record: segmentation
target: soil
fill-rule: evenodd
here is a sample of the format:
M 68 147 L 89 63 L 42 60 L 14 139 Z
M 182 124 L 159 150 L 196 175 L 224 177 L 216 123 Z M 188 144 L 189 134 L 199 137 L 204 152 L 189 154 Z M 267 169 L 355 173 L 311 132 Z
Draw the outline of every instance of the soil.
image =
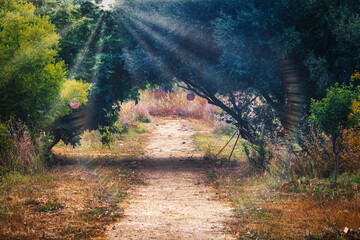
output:
M 206 183 L 206 164 L 201 153 L 196 151 L 193 142 L 194 131 L 187 120 L 168 120 L 157 126 L 147 148 L 143 159 L 138 160 L 142 163 L 145 184 L 138 187 L 131 192 L 132 197 L 121 221 L 109 227 L 107 234 L 107 239 L 234 239 L 229 233 L 225 223 L 231 219 L 232 211 L 228 204 L 221 201 L 213 188 Z

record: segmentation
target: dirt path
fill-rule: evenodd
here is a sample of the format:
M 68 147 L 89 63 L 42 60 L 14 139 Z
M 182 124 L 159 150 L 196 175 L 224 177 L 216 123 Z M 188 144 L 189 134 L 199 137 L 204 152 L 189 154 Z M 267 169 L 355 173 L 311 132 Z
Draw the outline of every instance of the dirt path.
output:
M 186 120 L 169 120 L 163 125 L 159 125 L 156 129 L 148 147 L 143 162 L 144 166 L 143 170 L 146 184 L 137 189 L 125 213 L 125 217 L 111 228 L 107 235 L 108 239 L 229 239 L 233 239 L 226 231 L 224 222 L 231 217 L 231 209 L 225 204 L 216 199 L 216 195 L 213 189 L 205 184 L 205 170 L 201 162 L 201 154 L 195 151 L 193 143 L 193 131 Z

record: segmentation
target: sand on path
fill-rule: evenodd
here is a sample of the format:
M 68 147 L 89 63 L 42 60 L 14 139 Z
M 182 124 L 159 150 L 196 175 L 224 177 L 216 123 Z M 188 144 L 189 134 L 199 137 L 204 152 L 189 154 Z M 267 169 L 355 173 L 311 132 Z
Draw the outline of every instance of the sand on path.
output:
M 187 120 L 166 120 L 165 124 L 157 126 L 146 150 L 145 156 L 141 161 L 143 166 L 142 171 L 144 175 L 145 184 L 137 187 L 131 194 L 130 204 L 125 211 L 125 216 L 118 222 L 109 228 L 107 235 L 108 239 L 207 239 L 235 239 L 227 231 L 225 222 L 231 218 L 231 209 L 227 204 L 219 200 L 214 190 L 210 186 L 205 184 L 206 178 L 206 171 L 201 153 L 195 151 L 193 140 L 194 132 Z

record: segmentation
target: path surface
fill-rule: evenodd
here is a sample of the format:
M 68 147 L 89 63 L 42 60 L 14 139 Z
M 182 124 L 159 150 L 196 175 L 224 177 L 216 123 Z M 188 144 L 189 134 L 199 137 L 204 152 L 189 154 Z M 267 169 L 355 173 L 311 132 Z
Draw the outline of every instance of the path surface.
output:
M 224 239 L 233 239 L 230 235 L 226 234 L 225 223 L 231 216 L 231 210 L 227 205 L 216 199 L 216 195 L 213 189 L 205 184 L 205 170 L 201 162 L 201 154 L 195 151 L 193 141 L 194 132 L 186 120 L 169 120 L 163 125 L 159 125 L 150 139 L 143 162 L 143 171 L 145 179 L 145 185 L 138 187 L 125 213 L 125 217 L 111 228 L 107 234 L 108 239 Z

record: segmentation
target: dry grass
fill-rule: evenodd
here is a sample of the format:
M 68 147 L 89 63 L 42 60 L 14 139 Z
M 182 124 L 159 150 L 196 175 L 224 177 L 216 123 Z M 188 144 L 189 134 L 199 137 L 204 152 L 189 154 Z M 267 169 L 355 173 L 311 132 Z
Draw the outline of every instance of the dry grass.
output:
M 41 142 L 38 142 L 40 146 L 36 147 L 31 139 L 29 130 L 28 130 L 27 126 L 19 121 L 11 120 L 6 122 L 6 125 L 0 125 L 5 127 L 7 134 L 6 138 L 1 138 L 2 143 L 7 142 L 3 148 L 0 152 L 0 175 L 1 175 L 9 171 L 14 171 L 22 173 L 34 173 L 42 170 L 44 164 L 43 163 L 41 158 L 41 154 L 36 150 L 41 148 Z
M 138 104 L 133 101 L 126 102 L 121 105 L 120 119 L 118 120 L 123 124 L 127 124 L 144 117 L 150 118 L 153 117 L 166 117 L 173 116 L 208 120 L 213 119 L 216 112 L 217 111 L 215 106 L 208 104 L 207 100 L 197 97 L 192 101 L 187 101 L 187 93 L 180 90 L 176 90 L 173 92 L 166 92 L 160 89 L 161 90 L 152 90 L 142 91 L 140 95 L 140 100 Z
M 117 136 L 114 144 L 109 148 L 103 148 L 98 141 L 99 136 L 95 133 L 85 133 L 82 147 L 73 148 L 69 146 L 59 145 L 54 148 L 54 154 L 60 164 L 49 169 L 40 174 L 32 175 L 10 174 L 1 178 L 0 193 L 0 239 L 103 239 L 104 230 L 113 222 L 122 217 L 128 196 L 128 190 L 134 185 L 142 182 L 138 169 L 137 161 L 133 159 L 144 151 L 150 131 L 146 133 L 132 133 L 121 137 Z
M 360 195 L 358 192 L 353 198 L 341 197 L 323 197 L 317 194 L 297 193 L 272 190 L 266 183 L 263 177 L 250 176 L 253 174 L 246 172 L 251 169 L 245 166 L 230 168 L 222 168 L 218 166 L 212 168 L 209 172 L 209 176 L 214 186 L 218 188 L 225 198 L 229 199 L 236 212 L 236 221 L 230 223 L 232 231 L 239 239 L 255 239 L 258 237 L 261 239 L 304 239 L 305 237 L 319 236 L 312 239 L 335 239 L 334 236 L 344 237 L 342 230 L 346 227 L 355 231 L 359 232 L 360 222 Z M 326 238 L 320 234 L 324 229 L 332 233 L 331 238 Z M 346 238 L 349 239 L 359 239 L 357 238 Z
M 190 119 L 192 126 L 196 131 L 195 140 L 197 150 L 206 152 L 206 157 L 213 158 L 221 150 L 232 137 L 233 133 L 229 127 L 224 126 L 224 123 L 209 120 L 207 121 L 201 121 L 194 119 Z M 246 161 L 244 152 L 242 144 L 244 140 L 240 138 L 237 144 L 232 155 L 231 160 L 236 160 L 240 162 Z M 234 146 L 236 140 L 235 136 L 217 157 L 222 160 L 227 160 Z

